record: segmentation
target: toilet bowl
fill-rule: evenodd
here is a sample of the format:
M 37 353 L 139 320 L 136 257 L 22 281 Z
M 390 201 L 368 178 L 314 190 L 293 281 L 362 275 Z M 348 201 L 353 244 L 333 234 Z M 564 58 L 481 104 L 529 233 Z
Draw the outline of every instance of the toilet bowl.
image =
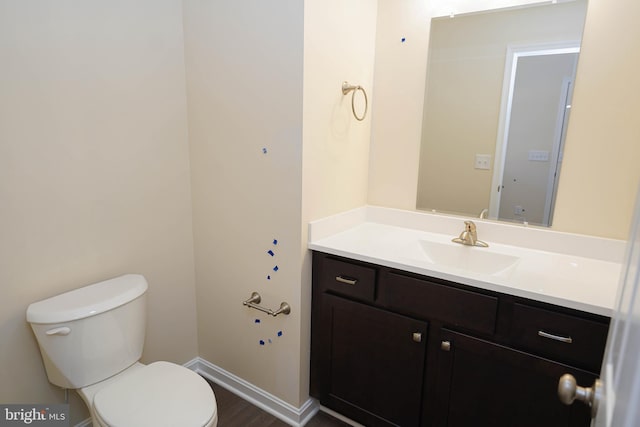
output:
M 27 310 L 27 320 L 31 325 L 38 342 L 49 381 L 63 388 L 76 389 L 90 411 L 94 427 L 216 427 L 218 418 L 215 396 L 209 384 L 194 372 L 182 366 L 162 361 L 145 365 L 139 362 L 144 340 L 147 283 L 143 276 L 130 274 L 87 286 L 31 304 Z

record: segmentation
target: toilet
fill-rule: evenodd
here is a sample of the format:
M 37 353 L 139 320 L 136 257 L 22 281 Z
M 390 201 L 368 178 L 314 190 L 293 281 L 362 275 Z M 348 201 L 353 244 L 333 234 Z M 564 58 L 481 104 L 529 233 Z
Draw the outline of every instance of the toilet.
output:
M 216 427 L 218 419 L 215 396 L 208 383 L 196 373 L 182 366 L 162 361 L 145 365 L 139 362 L 143 349 L 145 330 L 147 282 L 142 275 L 129 274 L 90 285 L 31 304 L 27 310 L 27 318 L 37 339 L 49 381 L 57 386 L 76 390 L 89 408 L 94 427 Z

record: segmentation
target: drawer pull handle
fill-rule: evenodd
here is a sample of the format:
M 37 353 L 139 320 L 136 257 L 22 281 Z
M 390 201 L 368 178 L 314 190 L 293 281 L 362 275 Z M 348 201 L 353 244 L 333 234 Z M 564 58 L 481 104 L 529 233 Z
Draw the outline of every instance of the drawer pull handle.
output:
M 570 337 L 566 337 L 550 334 L 539 329 L 538 334 L 539 336 L 545 338 L 551 339 L 557 341 L 570 344 L 572 343 L 572 338 Z
M 356 284 L 358 280 L 356 279 L 346 278 L 342 276 L 336 276 L 335 279 L 337 282 L 350 285 L 356 285 Z
M 447 352 L 451 350 L 451 342 L 446 340 L 441 342 L 441 350 L 446 351 L 448 351 Z

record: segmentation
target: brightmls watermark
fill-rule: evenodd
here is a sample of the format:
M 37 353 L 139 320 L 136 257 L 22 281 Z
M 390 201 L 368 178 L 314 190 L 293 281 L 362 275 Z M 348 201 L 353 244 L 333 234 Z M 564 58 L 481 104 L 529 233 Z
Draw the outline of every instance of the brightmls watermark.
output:
M 0 404 L 0 427 L 32 426 L 33 427 L 69 427 L 69 404 Z

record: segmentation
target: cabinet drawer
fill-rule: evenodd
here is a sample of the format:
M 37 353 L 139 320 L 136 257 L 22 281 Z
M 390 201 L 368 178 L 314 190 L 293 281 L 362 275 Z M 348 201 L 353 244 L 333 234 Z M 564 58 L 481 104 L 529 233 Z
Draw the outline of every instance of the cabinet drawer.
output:
M 498 301 L 497 297 L 465 290 L 446 285 L 392 273 L 389 273 L 379 285 L 378 294 L 379 302 L 387 307 L 409 315 L 430 319 L 437 319 L 447 324 L 492 335 L 495 331 Z
M 608 324 L 585 319 L 575 316 L 560 313 L 516 303 L 514 306 L 510 337 L 514 346 L 518 346 L 542 356 L 552 358 L 559 361 L 588 369 L 594 372 L 599 372 L 608 333 Z
M 376 270 L 377 269 L 330 258 L 324 259 L 324 269 L 321 279 L 321 285 L 324 290 L 329 290 L 335 293 L 368 301 L 373 301 L 375 292 Z

